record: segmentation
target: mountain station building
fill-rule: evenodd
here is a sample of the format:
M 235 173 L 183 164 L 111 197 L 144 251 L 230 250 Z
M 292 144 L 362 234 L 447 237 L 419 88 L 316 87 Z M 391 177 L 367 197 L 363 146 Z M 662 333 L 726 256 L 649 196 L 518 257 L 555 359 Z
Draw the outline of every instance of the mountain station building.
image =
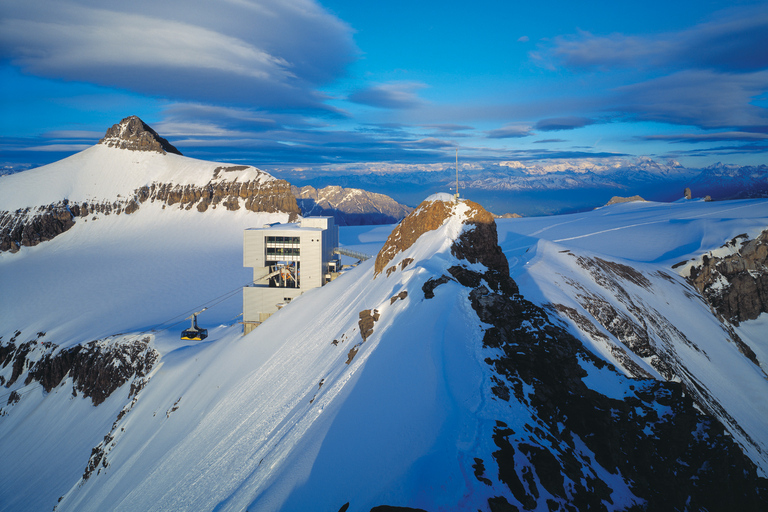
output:
M 296 223 L 266 225 L 261 228 L 252 228 L 244 230 L 244 267 L 253 267 L 253 283 L 243 288 L 243 314 L 244 334 L 247 334 L 286 304 L 309 289 L 323 286 L 337 276 L 341 268 L 339 256 L 333 252 L 338 246 L 338 230 L 333 217 L 307 217 Z

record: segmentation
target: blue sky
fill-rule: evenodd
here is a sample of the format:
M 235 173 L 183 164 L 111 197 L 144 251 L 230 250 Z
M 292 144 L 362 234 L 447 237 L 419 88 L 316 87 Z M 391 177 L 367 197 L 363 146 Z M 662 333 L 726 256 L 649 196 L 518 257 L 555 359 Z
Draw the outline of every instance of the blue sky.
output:
M 649 156 L 660 161 L 676 159 L 688 167 L 703 167 L 713 163 L 768 164 L 768 1 L 615 1 L 570 2 L 468 1 L 236 0 L 185 0 L 110 2 L 91 0 L 4 0 L 0 6 L 0 164 L 20 167 L 47 164 L 94 144 L 112 124 L 129 115 L 138 115 L 188 156 L 271 167 L 334 170 L 334 166 L 355 165 L 371 168 L 430 165 L 452 161 L 457 148 L 463 161 L 490 162 Z

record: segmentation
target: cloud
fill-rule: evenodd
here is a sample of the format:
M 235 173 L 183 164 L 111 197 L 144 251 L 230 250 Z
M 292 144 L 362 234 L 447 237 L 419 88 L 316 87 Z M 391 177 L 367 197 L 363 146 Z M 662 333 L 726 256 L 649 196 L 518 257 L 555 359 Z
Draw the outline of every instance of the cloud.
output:
M 735 127 L 745 131 L 763 130 L 768 124 L 768 109 L 752 104 L 752 100 L 768 90 L 768 71 L 738 74 L 729 74 L 706 70 L 685 70 L 673 74 L 618 88 L 611 108 L 628 114 L 634 119 L 638 120 L 691 125 L 706 128 L 720 128 Z
M 48 145 L 26 147 L 18 149 L 21 151 L 38 152 L 79 152 L 92 146 L 89 144 L 46 144 Z
M 641 140 L 650 141 L 665 141 L 677 143 L 703 143 L 725 141 L 752 142 L 757 141 L 768 141 L 768 134 L 764 133 L 743 132 L 732 131 L 728 132 L 705 133 L 689 134 L 669 134 L 651 135 L 639 137 Z
M 539 140 L 532 142 L 535 143 L 563 143 L 568 142 L 567 140 L 559 139 L 541 139 L 543 140 Z
M 314 0 L 279 2 L 268 0 L 218 2 L 214 8 L 204 0 L 154 2 L 149 0 L 135 0 L 129 3 L 105 4 L 82 0 L 63 2 L 47 0 L 9 0 L 4 3 L 0 26 L 0 56 L 28 73 L 51 78 L 89 82 L 155 96 L 295 108 L 322 108 L 323 97 L 314 88 L 340 76 L 357 53 L 348 26 L 322 9 Z
M 91 131 L 85 130 L 57 130 L 48 132 L 41 135 L 42 138 L 51 139 L 99 139 L 104 136 L 104 132 Z
M 563 117 L 543 119 L 537 122 L 534 127 L 535 129 L 543 131 L 549 131 L 570 130 L 579 128 L 596 123 L 594 120 L 582 117 L 570 116 L 572 117 Z
M 687 68 L 706 69 L 724 72 L 754 72 L 768 67 L 768 14 L 768 9 L 764 5 L 753 8 L 739 9 L 719 13 L 716 20 L 698 25 L 686 30 L 650 36 L 637 36 L 620 34 L 596 35 L 583 31 L 573 35 L 556 37 L 553 45 L 537 55 L 549 63 L 555 61 L 569 68 L 657 68 L 674 69 Z
M 375 85 L 353 92 L 347 99 L 351 102 L 379 108 L 394 109 L 408 109 L 417 107 L 425 103 L 416 95 L 417 91 L 426 87 L 426 85 L 418 82 L 391 82 L 389 83 Z
M 768 152 L 768 144 L 743 144 L 745 145 L 725 146 L 721 146 L 682 151 L 678 151 L 670 152 L 668 156 L 672 158 L 689 157 L 703 157 L 707 158 L 737 155 L 758 155 Z
M 486 137 L 491 139 L 520 138 L 535 135 L 531 130 L 530 126 L 518 125 L 509 125 L 504 127 L 486 132 Z
M 524 42 L 522 43 L 529 42 L 530 38 L 529 37 L 524 35 L 524 36 L 519 37 L 517 40 L 519 42 Z

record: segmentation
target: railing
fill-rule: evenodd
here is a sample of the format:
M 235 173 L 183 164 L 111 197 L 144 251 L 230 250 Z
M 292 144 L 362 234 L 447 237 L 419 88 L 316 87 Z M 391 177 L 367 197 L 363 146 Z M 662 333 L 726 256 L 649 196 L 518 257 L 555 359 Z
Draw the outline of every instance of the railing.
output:
M 338 247 L 333 250 L 333 254 L 337 254 L 347 256 L 358 259 L 359 261 L 364 261 L 373 257 L 367 254 Z

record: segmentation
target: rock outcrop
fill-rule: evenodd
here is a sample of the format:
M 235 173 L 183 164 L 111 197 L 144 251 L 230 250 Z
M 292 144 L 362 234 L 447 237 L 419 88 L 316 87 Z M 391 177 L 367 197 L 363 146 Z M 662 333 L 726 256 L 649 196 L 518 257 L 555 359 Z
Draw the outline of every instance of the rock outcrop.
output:
M 629 202 L 645 202 L 646 200 L 641 197 L 640 195 L 636 195 L 629 197 L 613 196 L 606 204 L 606 206 L 622 203 Z
M 33 382 L 39 383 L 45 391 L 49 392 L 60 385 L 67 378 L 72 378 L 72 393 L 75 397 L 80 393 L 97 407 L 116 390 L 128 382 L 132 382 L 130 394 L 135 394 L 145 383 L 144 379 L 149 373 L 158 359 L 160 354 L 150 345 L 151 336 L 113 337 L 67 348 L 62 348 L 49 341 L 43 341 L 45 333 L 38 333 L 37 339 L 22 343 L 11 340 L 0 345 L 0 367 L 12 366 L 12 374 L 4 386 L 9 387 L 26 374 L 24 384 L 28 385 Z
M 164 154 L 171 153 L 182 155 L 182 153 L 165 139 L 157 134 L 155 131 L 136 116 L 129 116 L 111 127 L 107 131 L 104 137 L 98 143 L 108 146 L 137 151 L 145 151 L 156 152 Z
M 380 274 L 389 264 L 396 255 L 412 246 L 424 233 L 438 229 L 452 214 L 452 204 L 439 200 L 425 200 L 415 210 L 399 223 L 391 233 L 384 245 L 377 255 L 375 263 L 375 275 Z
M 764 230 L 756 239 L 748 240 L 747 234 L 738 236 L 728 242 L 719 252 L 730 253 L 722 256 L 716 256 L 711 253 L 704 255 L 700 264 L 691 266 L 687 278 L 717 312 L 723 318 L 736 325 L 744 321 L 756 319 L 761 313 L 768 312 L 768 230 Z
M 340 226 L 354 225 L 391 224 L 397 223 L 414 209 L 400 204 L 387 195 L 374 193 L 359 189 L 328 186 L 321 189 L 317 189 L 311 186 L 291 187 L 303 216 L 333 216 L 336 224 Z

